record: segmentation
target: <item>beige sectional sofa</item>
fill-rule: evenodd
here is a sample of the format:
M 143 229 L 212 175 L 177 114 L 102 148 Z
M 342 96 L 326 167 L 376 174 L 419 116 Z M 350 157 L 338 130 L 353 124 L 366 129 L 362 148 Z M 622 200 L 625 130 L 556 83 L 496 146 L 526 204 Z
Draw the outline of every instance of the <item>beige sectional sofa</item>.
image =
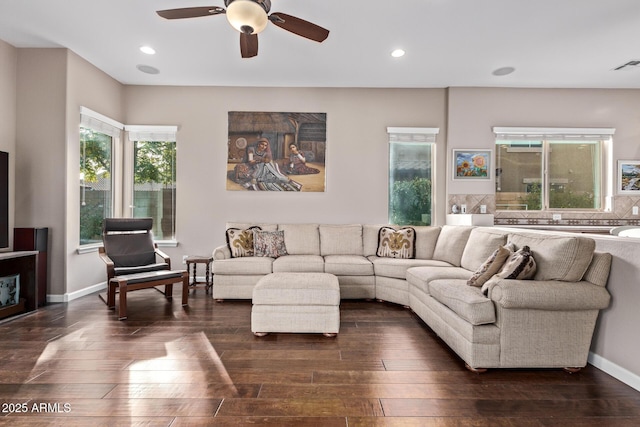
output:
M 489 227 L 457 226 L 412 227 L 415 231 L 415 257 L 407 259 L 377 256 L 380 227 L 398 227 L 386 225 L 354 224 L 265 224 L 227 223 L 227 229 L 244 230 L 257 225 L 264 231 L 283 231 L 287 255 L 276 258 L 254 256 L 232 257 L 228 244 L 213 251 L 213 298 L 217 300 L 232 299 L 252 299 L 253 288 L 260 278 L 274 272 L 323 272 L 337 275 L 342 299 L 377 299 L 408 306 L 450 346 L 471 369 L 549 367 L 578 368 L 586 365 L 590 344 L 599 310 L 608 307 L 610 297 L 605 287 L 611 262 L 610 254 L 595 252 L 595 241 L 581 235 L 512 230 Z M 535 275 L 529 280 L 501 279 L 494 276 L 482 287 L 466 284 L 497 248 L 508 244 L 517 249 L 529 246 L 536 263 Z

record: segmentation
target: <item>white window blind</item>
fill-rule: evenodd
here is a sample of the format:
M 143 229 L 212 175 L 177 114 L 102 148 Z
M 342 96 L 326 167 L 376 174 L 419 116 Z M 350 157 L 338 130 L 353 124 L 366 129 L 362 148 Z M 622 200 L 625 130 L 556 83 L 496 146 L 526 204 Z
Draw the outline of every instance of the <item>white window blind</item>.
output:
M 176 140 L 177 126 L 155 126 L 133 125 L 127 125 L 124 130 L 128 132 L 128 137 L 130 141 L 160 141 L 175 142 Z
M 80 107 L 80 124 L 81 126 L 110 136 L 115 138 L 119 138 L 124 125 L 110 118 L 85 107 Z
M 404 127 L 387 127 L 388 141 L 391 143 L 395 142 L 404 143 L 435 143 L 437 134 L 439 133 L 439 128 Z
M 493 130 L 497 140 L 508 141 L 516 141 L 520 140 L 527 141 L 539 141 L 543 140 L 560 141 L 606 141 L 610 140 L 615 132 L 615 128 L 548 128 L 526 127 L 494 127 Z

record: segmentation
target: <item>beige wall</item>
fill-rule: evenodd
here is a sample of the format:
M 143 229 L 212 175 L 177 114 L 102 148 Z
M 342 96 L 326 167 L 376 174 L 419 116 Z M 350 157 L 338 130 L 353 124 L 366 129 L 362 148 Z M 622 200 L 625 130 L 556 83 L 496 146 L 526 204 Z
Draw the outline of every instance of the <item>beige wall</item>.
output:
M 282 88 L 165 87 L 135 86 L 125 88 L 126 120 L 128 124 L 159 125 L 178 125 L 177 204 L 179 210 L 177 230 L 180 247 L 165 249 L 175 259 L 181 259 L 183 254 L 209 254 L 215 246 L 224 244 L 224 226 L 227 221 L 358 223 L 379 223 L 387 221 L 388 126 L 439 127 L 438 144 L 442 147 L 446 140 L 445 99 L 446 91 L 441 89 L 330 89 Z M 320 193 L 290 193 L 226 191 L 227 139 L 228 111 L 327 112 L 326 192 Z M 440 197 L 444 197 L 444 188 L 440 187 Z M 439 214 L 443 222 L 443 209 Z
M 65 300 L 71 294 L 94 284 L 104 281 L 104 266 L 95 253 L 87 255 L 78 255 L 76 251 L 79 239 L 79 170 L 68 165 L 79 165 L 79 113 L 81 104 L 117 119 L 121 118 L 122 110 L 121 97 L 122 85 L 66 49 L 18 49 L 17 106 L 16 201 L 15 207 L 16 227 L 49 227 L 49 286 L 47 294 L 55 301 Z
M 80 291 L 89 285 L 104 282 L 106 278 L 105 265 L 95 253 L 77 254 L 78 243 L 80 238 L 79 219 L 80 194 L 79 189 L 80 144 L 79 139 L 80 107 L 83 106 L 120 122 L 124 121 L 122 103 L 123 85 L 72 52 L 68 53 L 66 108 L 66 164 L 75 167 L 66 167 L 60 171 L 66 179 L 66 214 L 64 218 L 66 234 L 59 236 L 60 240 L 65 240 L 66 286 L 63 293 L 67 295 Z
M 17 98 L 17 123 L 16 170 L 15 223 L 16 227 L 49 227 L 50 242 L 49 246 L 50 259 L 48 295 L 63 293 L 65 289 L 64 235 L 65 209 L 65 155 L 66 149 L 65 114 L 67 49 L 18 49 Z
M 9 152 L 9 246 L 12 247 L 13 234 L 12 232 L 14 221 L 13 207 L 15 203 L 14 191 L 15 189 L 14 171 L 16 146 L 16 85 L 17 63 L 17 49 L 10 45 L 0 40 L 0 151 Z
M 451 161 L 451 148 L 494 148 L 495 139 L 492 130 L 493 126 L 534 127 L 616 127 L 613 150 L 613 160 L 622 159 L 640 159 L 640 122 L 637 115 L 640 110 L 640 90 L 554 89 L 473 88 L 450 88 L 448 103 L 448 120 L 449 124 L 448 141 L 448 165 Z M 449 194 L 483 194 L 494 193 L 494 181 L 453 181 L 450 172 L 447 177 Z

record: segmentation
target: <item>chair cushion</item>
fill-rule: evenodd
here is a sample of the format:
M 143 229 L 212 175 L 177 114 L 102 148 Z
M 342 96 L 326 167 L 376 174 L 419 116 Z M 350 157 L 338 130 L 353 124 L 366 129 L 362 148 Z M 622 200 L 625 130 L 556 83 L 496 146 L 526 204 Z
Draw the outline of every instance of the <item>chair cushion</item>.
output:
M 110 282 L 116 282 L 119 280 L 126 279 L 128 284 L 132 284 L 141 283 L 174 278 L 182 278 L 183 270 L 164 270 L 162 271 L 157 271 L 123 275 L 112 278 Z
M 496 320 L 494 304 L 491 300 L 483 295 L 481 290 L 477 287 L 467 286 L 466 280 L 454 279 L 440 279 L 429 282 L 429 292 L 434 299 L 446 306 L 462 318 L 474 325 L 478 325 L 494 323 Z
M 114 268 L 115 275 L 134 274 L 139 273 L 156 271 L 165 270 L 169 270 L 169 264 L 162 262 L 164 263 L 158 263 L 138 266 L 128 267 L 118 267 Z

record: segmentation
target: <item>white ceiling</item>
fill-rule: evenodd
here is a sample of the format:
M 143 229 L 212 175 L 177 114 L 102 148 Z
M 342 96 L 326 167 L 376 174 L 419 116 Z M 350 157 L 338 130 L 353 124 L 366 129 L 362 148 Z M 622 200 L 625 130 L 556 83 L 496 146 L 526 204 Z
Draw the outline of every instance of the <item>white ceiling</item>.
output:
M 330 30 L 329 38 L 321 44 L 294 35 L 271 24 L 259 35 L 259 54 L 255 58 L 241 59 L 239 49 L 239 36 L 222 15 L 171 21 L 156 16 L 155 10 L 197 6 L 224 6 L 224 0 L 0 0 L 0 38 L 16 47 L 63 47 L 69 49 L 124 84 L 160 85 L 356 87 L 491 87 L 640 88 L 640 66 L 619 71 L 613 69 L 632 60 L 640 60 L 640 0 L 272 0 L 272 12 L 283 12 L 312 22 Z M 516 67 L 515 73 L 500 77 L 492 75 L 493 70 L 506 66 Z M 156 76 L 142 73 L 135 67 L 141 63 L 161 70 Z M 138 47 L 149 44 L 158 51 L 153 57 L 141 53 Z M 400 46 L 408 53 L 400 59 L 392 58 L 389 53 Z

